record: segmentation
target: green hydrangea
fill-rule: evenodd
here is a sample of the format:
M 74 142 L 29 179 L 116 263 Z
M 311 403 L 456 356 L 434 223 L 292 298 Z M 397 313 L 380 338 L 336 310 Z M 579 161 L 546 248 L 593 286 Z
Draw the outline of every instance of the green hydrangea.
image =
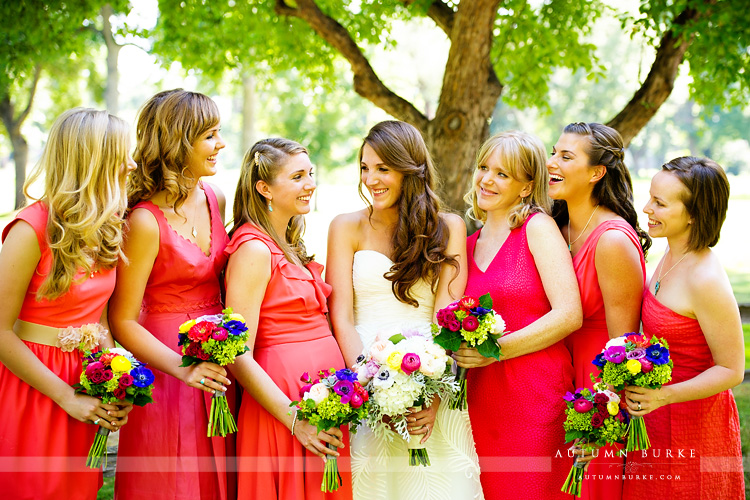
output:
M 642 372 L 634 377 L 632 384 L 642 387 L 651 388 L 658 388 L 671 380 L 672 370 L 671 361 L 669 364 L 659 365 L 654 365 L 653 370 L 647 373 Z
M 457 309 L 459 310 L 454 311 L 456 318 L 459 322 L 463 321 L 469 314 L 469 313 L 461 309 Z
M 626 384 L 632 376 L 625 366 L 625 363 L 617 364 L 608 362 L 605 365 L 601 375 L 601 379 L 604 383 L 612 385 L 616 391 L 621 391 Z
M 321 402 L 317 407 L 317 412 L 320 416 L 322 418 L 330 420 L 337 420 L 341 417 L 345 417 L 351 413 L 351 406 L 340 403 L 340 396 L 336 394 L 332 394 Z
M 627 430 L 627 425 L 613 417 L 610 417 L 605 420 L 603 425 L 598 430 L 600 434 L 600 438 L 597 440 L 601 445 L 622 440 Z
M 592 410 L 586 413 L 579 413 L 573 408 L 568 408 L 566 411 L 567 417 L 564 423 L 564 429 L 567 431 L 577 431 L 588 432 L 592 430 L 591 419 L 596 410 Z
M 472 332 L 468 332 L 462 329 L 463 335 L 468 344 L 475 348 L 477 344 L 482 344 L 488 337 L 493 330 L 494 326 L 494 321 L 481 321 L 477 329 Z
M 238 354 L 245 352 L 245 344 L 242 340 L 238 338 L 237 341 L 224 341 L 220 342 L 213 339 L 210 339 L 203 343 L 202 348 L 205 352 L 211 355 L 211 360 L 222 366 L 232 363 Z

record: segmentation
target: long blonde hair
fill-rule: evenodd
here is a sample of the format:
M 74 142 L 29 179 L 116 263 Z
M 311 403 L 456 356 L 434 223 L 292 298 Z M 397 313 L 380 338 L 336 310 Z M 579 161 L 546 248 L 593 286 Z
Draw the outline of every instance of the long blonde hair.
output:
M 87 273 L 100 269 L 113 269 L 124 256 L 121 251 L 123 218 L 127 206 L 126 189 L 128 150 L 130 138 L 129 125 L 123 120 L 106 112 L 87 108 L 74 108 L 60 115 L 51 128 L 47 144 L 39 161 L 24 185 L 26 197 L 36 199 L 29 194 L 29 187 L 44 174 L 44 193 L 40 199 L 48 206 L 47 240 L 52 256 L 51 270 L 37 292 L 37 298 L 53 299 L 69 291 L 76 274 L 82 270 Z
M 267 233 L 282 250 L 289 261 L 304 265 L 314 259 L 308 255 L 302 238 L 305 228 L 304 216 L 298 215 L 291 217 L 283 240 L 275 231 L 269 217 L 267 200 L 256 189 L 257 182 L 261 180 L 272 186 L 279 172 L 291 156 L 299 154 L 309 154 L 305 147 L 294 141 L 282 138 L 269 138 L 256 142 L 243 158 L 240 176 L 235 195 L 233 209 L 233 226 L 229 233 L 230 236 L 247 221 L 252 223 Z
M 519 131 L 508 131 L 499 133 L 489 138 L 481 147 L 477 155 L 476 164 L 477 168 L 485 164 L 489 158 L 496 150 L 500 150 L 500 161 L 514 179 L 523 182 L 532 182 L 532 191 L 530 195 L 522 199 L 521 203 L 512 209 L 508 215 L 508 220 L 511 230 L 521 226 L 530 214 L 540 212 L 549 214 L 551 209 L 551 200 L 548 195 L 549 175 L 546 166 L 546 152 L 542 141 L 534 135 Z M 470 190 L 463 198 L 470 206 L 466 213 L 472 219 L 486 222 L 487 213 L 478 206 L 476 192 L 473 184 Z
M 193 150 L 192 144 L 203 134 L 218 124 L 220 120 L 218 108 L 214 101 L 205 95 L 180 89 L 174 89 L 157 93 L 143 105 L 139 113 L 136 132 L 137 142 L 133 157 L 139 167 L 131 176 L 129 188 L 129 204 L 131 208 L 139 202 L 150 198 L 160 191 L 166 191 L 168 200 L 173 203 L 176 213 L 188 196 L 190 185 L 195 182 L 187 168 L 187 161 Z

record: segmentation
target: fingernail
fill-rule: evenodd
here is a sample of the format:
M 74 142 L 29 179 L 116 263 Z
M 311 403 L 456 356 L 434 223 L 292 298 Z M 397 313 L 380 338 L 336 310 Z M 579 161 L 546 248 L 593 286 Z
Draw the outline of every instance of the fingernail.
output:
M 225 392 L 227 391 L 227 387 L 222 387 L 222 391 Z
M 215 392 L 217 391 L 212 389 L 211 392 L 213 394 L 217 393 Z
M 107 411 L 107 415 L 110 416 L 112 415 L 111 411 Z

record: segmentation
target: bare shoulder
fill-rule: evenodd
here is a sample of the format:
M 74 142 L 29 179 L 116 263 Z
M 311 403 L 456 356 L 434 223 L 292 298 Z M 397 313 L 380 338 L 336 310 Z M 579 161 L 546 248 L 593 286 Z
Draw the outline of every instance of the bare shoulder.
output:
M 258 239 L 249 239 L 241 244 L 237 250 L 233 255 L 237 254 L 242 255 L 243 259 L 247 258 L 259 261 L 259 263 L 271 262 L 271 252 L 267 245 L 262 241 Z
M 701 299 L 721 297 L 733 297 L 731 286 L 727 275 L 717 256 L 710 249 L 706 249 L 698 254 L 693 262 L 683 271 L 687 279 L 687 284 L 690 294 L 695 297 L 700 297 Z
M 538 213 L 527 221 L 526 228 L 527 234 L 533 237 L 547 237 L 551 234 L 561 234 L 553 218 L 544 213 Z
M 128 233 L 132 235 L 143 235 L 155 237 L 158 241 L 159 231 L 159 225 L 153 213 L 145 208 L 135 208 L 130 214 L 128 218 Z
M 612 259 L 622 258 L 628 256 L 638 256 L 639 252 L 630 237 L 620 230 L 606 230 L 600 236 L 596 246 L 596 254 L 597 258 Z
M 342 237 L 347 236 L 354 240 L 361 234 L 363 225 L 367 223 L 369 219 L 368 214 L 366 209 L 359 211 L 337 215 L 331 222 L 329 228 L 330 234 L 336 237 Z
M 224 208 L 226 204 L 226 197 L 221 189 L 217 185 L 203 181 L 204 183 L 209 186 L 215 195 L 218 203 L 221 208 Z
M 462 217 L 456 214 L 444 212 L 441 212 L 439 215 L 441 219 L 445 222 L 449 229 L 452 234 L 459 232 L 463 232 L 464 236 L 466 233 L 466 226 L 465 222 Z

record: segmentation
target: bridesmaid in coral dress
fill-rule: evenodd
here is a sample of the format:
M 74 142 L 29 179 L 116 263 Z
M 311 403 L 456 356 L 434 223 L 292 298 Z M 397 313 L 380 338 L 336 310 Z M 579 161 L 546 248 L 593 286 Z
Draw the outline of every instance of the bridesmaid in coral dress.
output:
M 721 167 L 708 158 L 683 157 L 667 162 L 652 180 L 649 201 L 643 210 L 649 217 L 649 234 L 654 237 L 667 237 L 668 247 L 643 297 L 643 334 L 663 337 L 667 340 L 674 365 L 672 381 L 660 389 L 652 390 L 636 387 L 626 387 L 626 399 L 631 415 L 644 416 L 651 444 L 650 450 L 628 454 L 624 498 L 641 499 L 655 492 L 661 497 L 678 500 L 697 499 L 739 500 L 745 498 L 745 491 L 738 411 L 730 388 L 742 382 L 744 374 L 744 350 L 740 315 L 727 275 L 711 249 L 718 241 L 728 206 L 729 183 Z
M 226 274 L 227 305 L 245 317 L 251 335 L 247 343 L 252 352 L 238 358 L 230 369 L 247 393 L 243 398 L 238 419 L 238 497 L 244 499 L 310 500 L 315 499 L 351 499 L 351 480 L 348 446 L 348 433 L 337 428 L 321 432 L 290 409 L 291 400 L 300 400 L 301 376 L 306 371 L 312 376 L 322 369 L 344 368 L 344 360 L 328 325 L 326 300 L 332 289 L 321 278 L 322 267 L 308 256 L 301 236 L 304 229 L 303 215 L 310 211 L 310 199 L 316 186 L 312 178 L 312 167 L 305 148 L 293 141 L 277 138 L 259 141 L 245 155 L 235 197 L 232 236 L 226 251 L 229 256 Z M 342 478 L 342 488 L 328 494 L 321 491 L 324 456 L 336 455 Z M 326 443 L 336 446 L 337 450 L 327 448 Z
M 575 388 L 592 387 L 590 375 L 595 369 L 592 361 L 610 338 L 640 330 L 640 309 L 645 280 L 645 253 L 652 242 L 639 226 L 633 205 L 632 184 L 628 170 L 623 162 L 624 154 L 622 139 L 616 130 L 598 123 L 573 123 L 565 128 L 547 163 L 550 176 L 549 194 L 555 201 L 553 213 L 571 252 L 580 291 L 584 318 L 582 327 L 567 338 L 566 343 L 572 355 L 575 374 Z M 624 459 L 619 444 L 595 451 L 594 456 L 598 458 L 588 465 L 582 488 L 582 500 L 618 500 L 622 493 L 622 470 Z M 590 455 L 580 460 L 591 461 Z
M 105 405 L 97 398 L 75 393 L 71 386 L 79 381 L 81 370 L 81 352 L 60 342 L 63 333 L 69 338 L 80 326 L 106 322 L 105 307 L 115 285 L 115 267 L 121 255 L 123 214 L 126 207 L 125 180 L 136 164 L 129 155 L 129 125 L 103 111 L 78 108 L 63 113 L 52 127 L 46 147 L 35 172 L 26 183 L 26 189 L 42 174 L 45 179 L 44 193 L 40 200 L 24 208 L 3 230 L 0 256 L 0 297 L 4 306 L 0 309 L 0 402 L 0 488 L 3 498 L 18 500 L 59 499 L 94 500 L 102 483 L 102 472 L 84 466 L 98 426 L 115 431 L 125 424 L 132 405 Z M 114 347 L 111 335 L 99 325 L 99 347 Z
M 118 267 L 117 283 L 109 311 L 115 339 L 155 370 L 154 402 L 136 413 L 136 424 L 121 434 L 114 494 L 119 500 L 136 499 L 225 499 L 234 497 L 231 478 L 227 479 L 227 456 L 232 454 L 232 437 L 206 437 L 211 393 L 225 390 L 230 381 L 223 368 L 209 362 L 182 368 L 177 338 L 178 327 L 183 321 L 222 311 L 220 277 L 226 261 L 224 250 L 228 240 L 223 224 L 224 196 L 198 179 L 216 173 L 216 155 L 225 145 L 219 133 L 219 115 L 215 102 L 203 95 L 178 89 L 157 94 L 144 105 L 139 115 L 135 158 L 141 169 L 134 177 L 130 189 L 131 211 L 125 249 L 128 260 Z M 189 150 L 184 143 L 185 136 L 191 142 Z
M 480 463 L 482 486 L 487 499 L 563 499 L 569 496 L 560 491 L 572 463 L 564 439 L 564 394 L 572 388 L 573 369 L 570 354 L 561 340 L 581 325 L 581 305 L 571 261 L 562 238 L 547 210 L 550 206 L 544 146 L 538 138 L 521 132 L 504 132 L 489 139 L 480 149 L 472 190 L 466 197 L 473 204 L 469 214 L 485 223 L 481 229 L 467 239 L 468 273 L 466 294 L 476 296 L 489 292 L 493 300 L 493 307 L 505 320 L 507 333 L 498 340 L 502 353 L 501 361 L 481 356 L 476 349 L 464 347 L 453 355 L 460 367 L 468 368 L 467 402 Z

